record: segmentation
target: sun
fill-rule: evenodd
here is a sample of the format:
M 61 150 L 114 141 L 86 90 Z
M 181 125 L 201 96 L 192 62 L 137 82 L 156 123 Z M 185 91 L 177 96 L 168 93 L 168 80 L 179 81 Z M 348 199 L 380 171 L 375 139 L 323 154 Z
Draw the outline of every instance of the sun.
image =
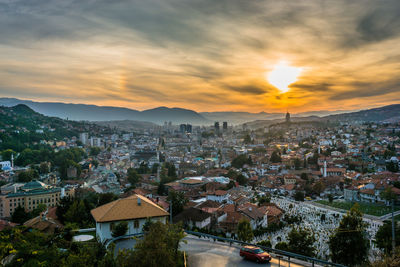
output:
M 269 83 L 277 88 L 278 88 L 281 93 L 285 93 L 289 91 L 289 85 L 297 81 L 298 76 L 299 76 L 303 69 L 304 68 L 291 66 L 286 63 L 287 62 L 282 61 L 275 65 L 274 68 L 268 73 L 267 73 L 266 77 Z

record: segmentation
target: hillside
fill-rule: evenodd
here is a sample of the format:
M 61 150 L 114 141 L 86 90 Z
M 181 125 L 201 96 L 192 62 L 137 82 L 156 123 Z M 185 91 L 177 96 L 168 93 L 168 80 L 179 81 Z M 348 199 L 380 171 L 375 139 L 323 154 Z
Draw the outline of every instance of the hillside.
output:
M 362 110 L 357 112 L 353 112 L 341 114 L 327 116 L 323 117 L 323 119 L 335 121 L 347 121 L 352 122 L 356 121 L 367 122 L 369 121 L 374 122 L 382 122 L 387 121 L 394 122 L 398 122 L 400 118 L 400 104 L 393 104 L 395 105 L 390 105 L 366 110 Z
M 65 120 L 55 117 L 51 117 L 45 116 L 33 110 L 29 107 L 19 103 L 18 105 L 11 107 L 0 106 L 0 151 L 4 149 L 12 149 L 16 151 L 20 151 L 27 147 L 39 144 L 41 140 L 62 140 L 66 137 L 78 136 L 80 131 L 104 131 L 103 127 L 81 122 Z
M 125 120 L 146 121 L 158 124 L 162 124 L 166 121 L 170 121 L 175 124 L 186 123 L 190 123 L 200 125 L 207 125 L 212 123 L 197 112 L 190 110 L 178 108 L 173 108 L 161 107 L 153 109 L 141 111 L 126 108 L 78 104 L 44 102 L 37 102 L 12 98 L 0 98 L 0 105 L 9 107 L 19 104 L 25 104 L 35 111 L 43 114 L 47 116 L 57 117 L 65 119 L 75 120 L 100 121 Z

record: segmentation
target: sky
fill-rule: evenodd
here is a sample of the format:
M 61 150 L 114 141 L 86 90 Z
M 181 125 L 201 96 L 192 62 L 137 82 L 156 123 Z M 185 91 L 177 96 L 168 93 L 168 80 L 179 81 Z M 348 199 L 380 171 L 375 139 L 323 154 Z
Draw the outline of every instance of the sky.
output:
M 202 112 L 206 111 L 297 112 L 320 110 L 348 110 L 375 107 L 400 102 L 400 0 L 337 0 L 333 1 L 305 0 L 134 0 L 130 1 L 116 0 L 0 0 L 0 96 L 43 101 L 78 103 L 126 107 L 141 110 L 162 106 L 186 108 Z M 268 82 L 268 74 L 283 62 L 300 72 L 285 94 Z

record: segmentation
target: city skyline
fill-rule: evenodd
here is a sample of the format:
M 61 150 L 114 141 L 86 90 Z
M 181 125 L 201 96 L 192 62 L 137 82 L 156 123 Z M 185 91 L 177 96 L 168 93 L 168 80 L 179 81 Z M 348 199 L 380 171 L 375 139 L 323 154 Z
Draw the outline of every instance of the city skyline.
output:
M 71 1 L 55 1 L 51 3 L 17 1 L 0 4 L 0 35 L 0 88 L 3 97 L 14 97 L 39 101 L 77 103 L 124 107 L 141 110 L 162 106 L 186 108 L 200 112 L 213 111 L 284 112 L 289 108 L 291 113 L 321 110 L 355 110 L 399 103 L 399 86 L 400 52 L 396 49 L 400 36 L 399 1 L 386 1 L 385 6 L 375 1 L 309 1 L 305 2 L 273 1 L 189 1 L 122 1 L 110 3 L 106 1 L 85 1 L 78 4 Z M 288 92 L 274 86 L 270 76 L 283 62 L 295 71 L 293 82 L 283 81 L 288 87 Z

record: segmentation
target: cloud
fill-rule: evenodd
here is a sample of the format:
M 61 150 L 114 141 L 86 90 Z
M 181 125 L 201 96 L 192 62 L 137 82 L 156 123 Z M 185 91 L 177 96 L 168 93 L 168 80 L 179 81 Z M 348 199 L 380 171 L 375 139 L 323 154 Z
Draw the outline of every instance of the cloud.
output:
M 104 0 L 0 1 L 0 91 L 10 96 L 24 96 L 49 100 L 120 105 L 140 109 L 159 106 L 177 106 L 203 111 L 217 110 L 284 111 L 289 106 L 299 112 L 309 109 L 336 109 L 338 104 L 347 101 L 342 108 L 371 105 L 371 97 L 379 98 L 379 103 L 392 103 L 394 93 L 400 92 L 398 78 L 400 71 L 400 52 L 396 47 L 400 39 L 400 0 L 388 0 L 383 3 L 375 0 L 335 1 L 311 0 L 307 1 L 237 0 L 196 0 L 192 1 L 170 0 L 120 0 L 112 1 Z M 279 60 L 285 60 L 296 66 L 304 67 L 304 71 L 288 93 L 282 95 L 265 80 L 265 76 Z

